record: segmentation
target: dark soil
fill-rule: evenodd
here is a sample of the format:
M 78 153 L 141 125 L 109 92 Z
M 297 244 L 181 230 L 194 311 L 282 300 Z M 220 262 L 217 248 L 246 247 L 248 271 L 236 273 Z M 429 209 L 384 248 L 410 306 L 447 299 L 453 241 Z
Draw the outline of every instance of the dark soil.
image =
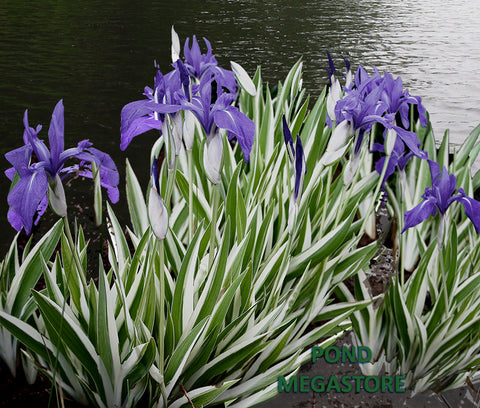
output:
M 36 382 L 32 385 L 28 384 L 21 372 L 17 375 L 17 378 L 13 378 L 7 366 L 0 360 L 0 407 L 10 407 L 14 408 L 28 407 L 32 408 L 41 407 L 61 408 L 61 404 L 59 404 L 55 394 L 52 390 L 50 381 L 41 374 L 38 375 Z M 78 408 L 82 406 L 64 398 L 65 408 Z

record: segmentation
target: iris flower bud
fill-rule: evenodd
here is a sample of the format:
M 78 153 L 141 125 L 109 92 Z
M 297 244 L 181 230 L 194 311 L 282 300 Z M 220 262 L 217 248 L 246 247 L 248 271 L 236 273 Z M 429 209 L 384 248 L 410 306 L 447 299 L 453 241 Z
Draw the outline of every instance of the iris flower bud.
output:
M 221 171 L 223 155 L 223 144 L 221 136 L 218 131 L 211 136 L 207 139 L 204 149 L 204 153 L 203 157 L 204 161 L 204 167 L 207 175 L 210 180 L 213 184 L 218 184 L 221 180 Z

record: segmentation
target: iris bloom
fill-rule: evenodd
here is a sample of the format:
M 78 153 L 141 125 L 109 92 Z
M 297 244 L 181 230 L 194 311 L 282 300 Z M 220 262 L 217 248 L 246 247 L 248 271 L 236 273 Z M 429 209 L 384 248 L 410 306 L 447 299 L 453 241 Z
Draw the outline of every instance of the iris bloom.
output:
M 193 96 L 191 102 L 185 99 L 181 101 L 182 108 L 193 112 L 204 130 L 207 138 L 213 137 L 218 128 L 227 130 L 229 140 L 236 138 L 243 153 L 245 162 L 248 162 L 254 138 L 255 130 L 255 123 L 235 107 L 231 105 L 235 99 L 235 95 L 227 92 L 222 93 L 212 104 L 212 84 L 213 78 L 204 77 L 199 86 L 197 94 Z
M 432 187 L 427 187 L 422 197 L 423 201 L 411 210 L 405 213 L 405 226 L 402 233 L 406 230 L 417 225 L 430 217 L 435 215 L 437 211 L 443 216 L 448 208 L 453 202 L 458 201 L 464 206 L 465 212 L 474 225 L 476 232 L 480 234 L 480 202 L 466 195 L 465 191 L 460 187 L 455 195 L 456 183 L 456 179 L 453 174 L 449 174 L 446 167 L 440 172 L 438 164 L 429 160 L 432 179 Z
M 383 79 L 383 92 L 381 98 L 387 107 L 386 112 L 394 114 L 399 113 L 403 127 L 407 130 L 410 126 L 409 117 L 409 105 L 412 104 L 417 106 L 421 126 L 425 127 L 427 123 L 426 111 L 421 102 L 421 97 L 410 96 L 408 89 L 403 92 L 403 83 L 401 78 L 393 79 L 392 75 L 386 72 Z
M 152 129 L 156 129 L 161 130 L 163 125 L 164 113 L 176 113 L 180 108 L 175 106 L 176 96 L 177 93 L 184 93 L 188 86 L 184 81 L 189 81 L 188 76 L 185 79 L 185 71 L 182 72 L 183 63 L 179 59 L 174 65 L 176 68 L 164 76 L 158 69 L 154 81 L 154 88 L 145 87 L 144 91 L 145 99 L 132 102 L 124 106 L 121 112 L 121 150 L 125 150 L 131 142 L 133 138 Z M 159 110 L 159 105 L 162 105 L 161 112 Z
M 34 215 L 38 213 L 35 224 L 44 212 L 49 199 L 53 210 L 62 216 L 66 215 L 66 206 L 61 178 L 69 173 L 80 171 L 81 176 L 92 177 L 91 169 L 87 163 L 95 162 L 100 170 L 101 184 L 108 189 L 109 198 L 113 202 L 117 202 L 119 197 L 118 186 L 119 178 L 117 169 L 109 155 L 94 148 L 88 140 L 81 141 L 76 148 L 64 149 L 64 109 L 62 100 L 60 100 L 54 110 L 48 133 L 50 150 L 37 136 L 42 127 L 38 125 L 36 129 L 30 127 L 28 121 L 28 115 L 26 110 L 23 121 L 25 128 L 23 137 L 25 145 L 6 154 L 6 159 L 14 166 L 7 170 L 6 174 L 9 179 L 13 180 L 16 172 L 20 178 L 11 190 L 8 196 L 8 203 L 10 207 L 8 218 L 11 224 L 16 230 L 20 230 L 23 226 L 27 234 L 31 233 Z M 80 165 L 64 168 L 65 162 L 72 157 L 80 160 Z M 32 159 L 33 154 L 36 159 Z
M 362 81 L 361 85 L 356 88 L 347 91 L 344 97 L 336 103 L 334 111 L 337 125 L 333 132 L 322 161 L 325 165 L 329 165 L 343 156 L 348 148 L 352 135 L 357 134 L 357 138 L 354 151 L 355 156 L 359 152 L 364 136 L 365 132 L 369 132 L 374 123 L 378 122 L 387 127 L 391 127 L 391 123 L 395 115 L 389 115 L 383 116 L 387 106 L 379 100 L 383 90 L 381 86 L 374 87 L 370 92 L 369 85 L 377 79 L 377 75 Z
M 375 75 L 365 80 L 355 88 L 347 92 L 344 98 L 336 103 L 335 113 L 337 124 L 345 120 L 351 124 L 353 132 L 359 131 L 359 139 L 363 139 L 363 134 L 371 129 L 374 123 L 378 122 L 388 127 L 395 115 L 389 115 L 383 116 L 388 106 L 380 100 L 383 90 L 383 85 L 374 86 L 370 91 L 370 87 L 378 77 Z M 356 147 L 356 152 L 360 149 Z
M 217 84 L 217 96 L 220 96 L 223 91 L 222 88 L 226 88 L 231 93 L 235 94 L 237 85 L 234 73 L 233 72 L 220 67 L 215 57 L 212 53 L 212 48 L 210 42 L 205 38 L 203 38 L 207 48 L 207 54 L 202 54 L 196 37 L 194 34 L 192 41 L 192 47 L 189 46 L 189 38 L 186 39 L 184 47 L 185 64 L 191 76 L 195 77 L 200 83 L 204 76 L 209 76 L 213 77 Z

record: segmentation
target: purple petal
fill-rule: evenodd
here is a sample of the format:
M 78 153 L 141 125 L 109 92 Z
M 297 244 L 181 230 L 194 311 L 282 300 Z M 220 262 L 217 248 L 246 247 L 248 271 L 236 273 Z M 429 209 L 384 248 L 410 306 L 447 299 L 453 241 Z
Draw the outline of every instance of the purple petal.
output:
M 397 126 L 393 126 L 393 128 L 401 139 L 408 147 L 413 154 L 418 157 L 422 159 L 427 159 L 428 155 L 423 151 L 419 149 L 419 142 L 416 133 L 408 131 Z
M 30 234 L 35 213 L 37 209 L 47 193 L 48 187 L 47 177 L 44 170 L 41 168 L 38 170 L 22 177 L 9 193 L 8 198 L 8 203 L 14 213 L 20 217 L 23 225 L 27 234 Z
M 219 128 L 225 129 L 229 132 L 235 135 L 242 150 L 244 156 L 245 162 L 248 162 L 250 153 L 253 143 L 255 132 L 255 123 L 244 114 L 240 112 L 237 108 L 231 106 L 224 110 L 214 112 L 214 121 Z
M 64 109 L 63 102 L 64 101 L 60 100 L 55 107 L 52 116 L 48 133 L 52 164 L 55 168 L 58 164 L 60 155 L 64 150 Z
M 388 163 L 384 178 L 382 181 L 382 187 L 384 190 L 384 186 L 387 179 L 394 173 L 398 158 L 397 157 L 392 155 L 389 160 Z M 379 175 L 383 174 L 382 173 L 386 158 L 386 156 L 383 156 L 376 162 L 375 167 L 376 170 Z
M 210 69 L 212 73 L 217 84 L 217 96 L 219 96 L 223 90 L 222 91 L 222 87 L 226 88 L 229 92 L 234 94 L 236 92 L 236 88 L 237 84 L 235 76 L 233 72 L 217 66 L 212 66 Z
M 187 69 L 181 60 L 182 59 L 178 59 L 173 65 L 177 68 L 180 74 L 180 77 L 183 88 L 184 94 L 189 97 L 190 100 L 190 77 Z
M 7 178 L 11 181 L 13 181 L 14 176 L 16 171 L 14 167 L 12 167 L 4 171 Z
M 195 35 L 193 35 L 192 43 L 192 47 L 189 49 L 189 38 L 187 38 L 185 43 L 184 50 L 185 61 L 194 69 L 194 75 L 197 76 L 200 74 L 200 67 L 201 53 L 199 45 Z
M 131 122 L 129 127 L 125 132 L 121 133 L 121 141 L 120 148 L 122 151 L 126 149 L 132 140 L 133 138 L 150 130 L 155 129 L 161 130 L 162 124 L 161 119 L 156 119 L 152 117 L 140 117 Z
M 458 191 L 459 195 L 452 197 L 452 199 L 459 202 L 464 206 L 466 215 L 468 216 L 474 225 L 476 232 L 480 234 L 480 202 L 466 195 L 464 190 L 461 187 Z
M 108 190 L 110 200 L 114 203 L 118 201 L 118 193 L 119 175 L 115 164 L 109 155 L 95 148 L 91 147 L 85 151 L 77 154 L 74 156 L 80 160 L 90 163 L 94 161 L 99 168 L 101 184 L 104 187 Z M 87 166 L 85 166 L 85 171 L 89 171 L 91 172 Z M 87 177 L 91 177 L 89 174 L 83 174 Z M 81 165 L 79 169 L 84 170 Z
M 326 69 L 328 74 L 329 85 L 331 86 L 331 77 L 336 71 L 333 60 L 328 50 L 326 50 L 327 55 L 328 59 L 329 65 Z
M 414 156 L 412 152 L 409 152 L 409 153 L 399 158 L 398 163 L 399 164 L 397 164 L 400 170 L 404 170 L 409 160 Z
M 283 128 L 284 138 L 287 149 L 288 155 L 291 163 L 293 163 L 295 155 L 295 151 L 293 143 L 293 139 L 290 130 L 286 121 L 285 115 L 284 114 L 282 118 L 283 122 Z
M 295 200 L 299 201 L 300 189 L 300 185 L 303 191 L 303 181 L 307 170 L 303 148 L 301 140 L 299 136 L 297 136 L 296 143 L 295 156 L 296 160 L 295 161 L 295 188 L 294 192 Z
M 106 183 L 112 186 L 117 186 L 119 183 L 119 176 L 117 168 L 114 162 L 108 154 L 101 151 L 92 147 L 87 150 L 93 155 L 93 156 L 96 163 L 100 169 L 101 180 Z
M 432 184 L 432 186 L 434 182 L 440 175 L 440 165 L 436 162 L 430 159 L 427 159 L 429 165 L 431 176 Z
M 444 165 L 440 178 L 434 180 L 432 185 L 437 201 L 437 205 L 441 214 L 444 214 L 448 207 L 452 203 L 450 199 L 455 190 L 456 184 L 456 177 L 452 174 L 448 174 L 447 168 Z
M 405 103 L 403 104 L 401 104 L 398 110 L 399 111 L 403 127 L 405 128 L 409 128 L 410 124 L 409 119 L 409 105 Z
M 21 217 L 12 209 L 10 208 L 7 215 L 8 220 L 12 226 L 16 231 L 20 231 L 22 227 L 23 226 Z
M 37 208 L 37 217 L 34 221 L 34 224 L 37 225 L 41 217 L 45 212 L 48 206 L 48 197 L 46 194 L 44 197 Z
M 146 106 L 151 109 L 149 110 L 152 112 L 156 112 L 165 114 L 166 113 L 175 113 L 183 109 L 183 107 L 179 104 L 178 104 L 157 103 L 149 101 L 148 105 Z
M 376 152 L 385 153 L 385 148 L 383 144 L 379 143 L 373 143 L 372 148 L 370 151 L 371 153 Z
M 23 138 L 26 145 L 32 137 L 36 137 L 42 128 L 41 124 L 36 126 L 38 127 L 34 130 L 33 128 L 29 126 L 28 117 L 28 110 L 25 110 L 23 121 L 24 126 L 25 128 Z
M 432 197 L 423 201 L 418 205 L 411 210 L 406 212 L 404 216 L 405 218 L 405 226 L 402 231 L 402 233 L 409 228 L 413 227 L 417 225 L 436 213 L 436 200 Z
M 141 125 L 145 120 L 145 116 L 152 113 L 152 109 L 149 105 L 150 100 L 146 99 L 144 100 L 134 101 L 124 106 L 121 112 L 121 126 L 120 130 L 121 134 L 121 150 L 125 150 L 133 138 L 134 137 L 144 132 L 153 128 L 161 129 L 161 120 L 158 127 L 153 126 L 153 123 L 148 123 L 148 128 L 143 129 Z
M 28 144 L 13 150 L 5 154 L 5 158 L 13 165 L 13 174 L 11 179 L 6 172 L 7 177 L 12 181 L 14 173 L 16 170 L 20 176 L 22 176 L 28 173 L 28 167 L 30 163 L 32 148 L 30 144 Z M 11 173 L 12 169 L 6 170 Z
M 58 173 L 65 162 L 67 160 L 73 157 L 77 157 L 89 147 L 92 145 L 88 140 L 84 140 L 80 142 L 79 142 L 76 148 L 70 148 L 61 153 L 59 158 L 59 162 L 60 166 L 56 169 L 57 174 Z

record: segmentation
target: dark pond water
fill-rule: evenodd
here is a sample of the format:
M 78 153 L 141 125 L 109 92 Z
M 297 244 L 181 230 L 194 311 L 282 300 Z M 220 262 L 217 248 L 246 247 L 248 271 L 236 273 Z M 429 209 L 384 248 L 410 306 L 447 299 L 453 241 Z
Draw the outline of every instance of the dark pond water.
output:
M 455 140 L 459 142 L 480 119 L 480 46 L 479 3 L 462 0 L 409 0 L 398 2 L 383 0 L 334 1 L 290 0 L 186 1 L 72 0 L 68 1 L 40 0 L 35 2 L 16 0 L 2 0 L 0 6 L 0 154 L 21 145 L 23 131 L 22 118 L 24 110 L 28 107 L 31 124 L 43 123 L 45 138 L 52 110 L 58 100 L 64 98 L 67 147 L 87 137 L 99 148 L 108 152 L 114 157 L 122 174 L 126 153 L 119 150 L 119 117 L 121 108 L 128 102 L 140 98 L 143 87 L 153 83 L 153 61 L 157 60 L 165 72 L 170 67 L 170 29 L 173 23 L 182 41 L 193 34 L 208 38 L 220 63 L 226 67 L 231 59 L 240 63 L 252 74 L 258 64 L 262 65 L 264 78 L 273 83 L 283 78 L 297 59 L 304 56 L 304 85 L 311 94 L 318 94 L 325 84 L 326 48 L 340 61 L 340 54 L 347 56 L 354 65 L 375 66 L 401 76 L 414 95 L 420 95 L 431 114 L 437 135 L 449 127 Z M 134 140 L 127 153 L 140 177 L 145 181 L 148 174 L 146 155 L 156 136 L 147 135 Z M 4 232 L 3 249 L 11 238 L 11 229 L 6 221 L 6 206 L 0 207 L 0 226 Z M 9 185 L 7 179 L 0 176 L 0 193 L 5 201 Z M 8 164 L 3 158 L 1 167 L 5 169 Z

